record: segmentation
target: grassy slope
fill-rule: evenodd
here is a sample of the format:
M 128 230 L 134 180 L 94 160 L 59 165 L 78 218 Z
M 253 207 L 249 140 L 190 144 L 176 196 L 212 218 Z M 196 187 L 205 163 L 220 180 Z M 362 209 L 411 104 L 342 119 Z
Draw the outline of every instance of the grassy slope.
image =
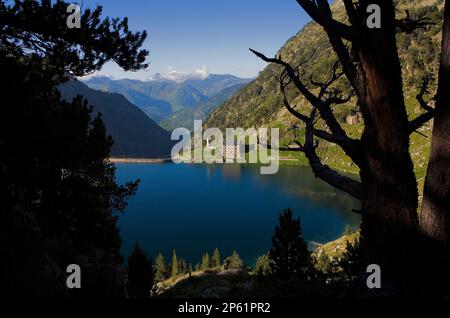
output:
M 236 297 L 239 293 L 243 293 L 254 285 L 255 279 L 254 275 L 249 270 L 209 270 L 205 271 L 199 271 L 193 272 L 191 276 L 188 274 L 175 277 L 164 281 L 158 284 L 158 289 L 156 294 L 162 297 L 189 298 L 213 298 Z

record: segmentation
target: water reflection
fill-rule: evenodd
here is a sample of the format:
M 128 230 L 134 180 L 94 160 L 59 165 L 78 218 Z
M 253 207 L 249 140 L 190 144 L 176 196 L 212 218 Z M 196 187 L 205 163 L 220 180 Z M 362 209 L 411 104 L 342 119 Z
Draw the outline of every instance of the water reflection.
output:
M 261 175 L 259 166 L 230 164 L 221 165 L 129 164 L 120 164 L 117 171 L 118 181 L 122 183 L 140 177 L 141 183 L 138 192 L 130 201 L 125 215 L 120 218 L 119 224 L 124 242 L 123 253 L 127 255 L 135 242 L 139 242 L 153 256 L 162 250 L 168 258 L 173 248 L 177 249 L 177 253 L 195 263 L 201 259 L 202 253 L 218 247 L 224 256 L 237 249 L 246 262 L 252 263 L 258 255 L 266 252 L 270 247 L 272 233 L 277 221 L 277 216 L 283 209 L 290 207 L 296 216 L 300 216 L 304 235 L 307 241 L 322 242 L 333 240 L 341 235 L 346 225 L 357 227 L 360 221 L 359 216 L 350 210 L 359 208 L 359 202 L 315 178 L 308 167 L 282 166 L 276 175 Z

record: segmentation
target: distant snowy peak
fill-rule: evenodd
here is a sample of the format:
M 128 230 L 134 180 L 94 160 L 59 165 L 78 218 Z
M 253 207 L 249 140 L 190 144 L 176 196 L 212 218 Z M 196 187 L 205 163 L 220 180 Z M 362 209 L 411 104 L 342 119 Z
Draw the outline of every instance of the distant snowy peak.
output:
M 157 73 L 148 78 L 147 81 L 156 81 L 167 80 L 177 82 L 183 82 L 190 79 L 200 79 L 200 80 L 208 78 L 210 74 L 208 68 L 205 66 L 200 67 L 202 68 L 197 69 L 192 72 L 186 72 L 177 70 L 173 67 L 169 67 L 169 71 L 165 74 Z
M 111 75 L 104 74 L 101 72 L 95 72 L 95 73 L 88 75 L 76 78 L 81 81 L 86 81 L 92 79 L 99 79 L 97 78 L 111 80 L 116 80 L 118 79 Z

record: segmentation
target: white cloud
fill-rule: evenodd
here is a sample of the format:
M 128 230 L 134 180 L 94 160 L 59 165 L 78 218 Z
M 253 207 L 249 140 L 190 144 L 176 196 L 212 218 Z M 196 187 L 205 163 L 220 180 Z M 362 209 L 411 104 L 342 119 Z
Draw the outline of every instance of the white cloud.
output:
M 209 77 L 209 72 L 208 68 L 204 65 L 199 69 L 195 70 L 194 73 L 198 78 L 203 79 L 207 79 L 205 78 Z
M 77 77 L 78 80 L 84 81 L 88 80 L 92 78 L 99 77 L 106 77 L 112 80 L 116 80 L 116 76 L 115 78 L 114 76 L 109 74 L 105 74 L 100 71 L 95 72 L 95 73 L 80 77 Z
M 205 65 L 200 68 L 195 70 L 192 72 L 187 72 L 179 71 L 172 67 L 167 68 L 169 69 L 167 73 L 166 74 L 162 74 L 158 73 L 150 77 L 149 80 L 156 80 L 165 79 L 174 81 L 178 82 L 182 82 L 185 81 L 189 79 L 204 79 L 208 77 L 209 77 L 209 71 L 208 69 Z

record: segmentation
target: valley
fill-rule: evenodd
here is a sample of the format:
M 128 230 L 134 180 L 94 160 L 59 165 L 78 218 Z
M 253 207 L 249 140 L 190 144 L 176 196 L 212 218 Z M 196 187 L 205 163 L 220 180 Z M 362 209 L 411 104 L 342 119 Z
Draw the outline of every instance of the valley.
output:
M 226 75 L 210 74 L 204 78 L 190 78 L 183 80 L 179 80 L 169 79 L 157 74 L 147 81 L 125 79 L 117 80 L 102 76 L 97 76 L 91 77 L 83 81 L 88 86 L 93 89 L 105 92 L 117 93 L 121 94 L 131 102 L 137 106 L 149 117 L 159 124 L 165 129 L 169 131 L 179 127 L 185 127 L 189 129 L 193 129 L 193 120 L 198 119 L 205 120 L 208 115 L 240 89 L 250 82 L 252 79 L 239 78 L 232 75 Z

